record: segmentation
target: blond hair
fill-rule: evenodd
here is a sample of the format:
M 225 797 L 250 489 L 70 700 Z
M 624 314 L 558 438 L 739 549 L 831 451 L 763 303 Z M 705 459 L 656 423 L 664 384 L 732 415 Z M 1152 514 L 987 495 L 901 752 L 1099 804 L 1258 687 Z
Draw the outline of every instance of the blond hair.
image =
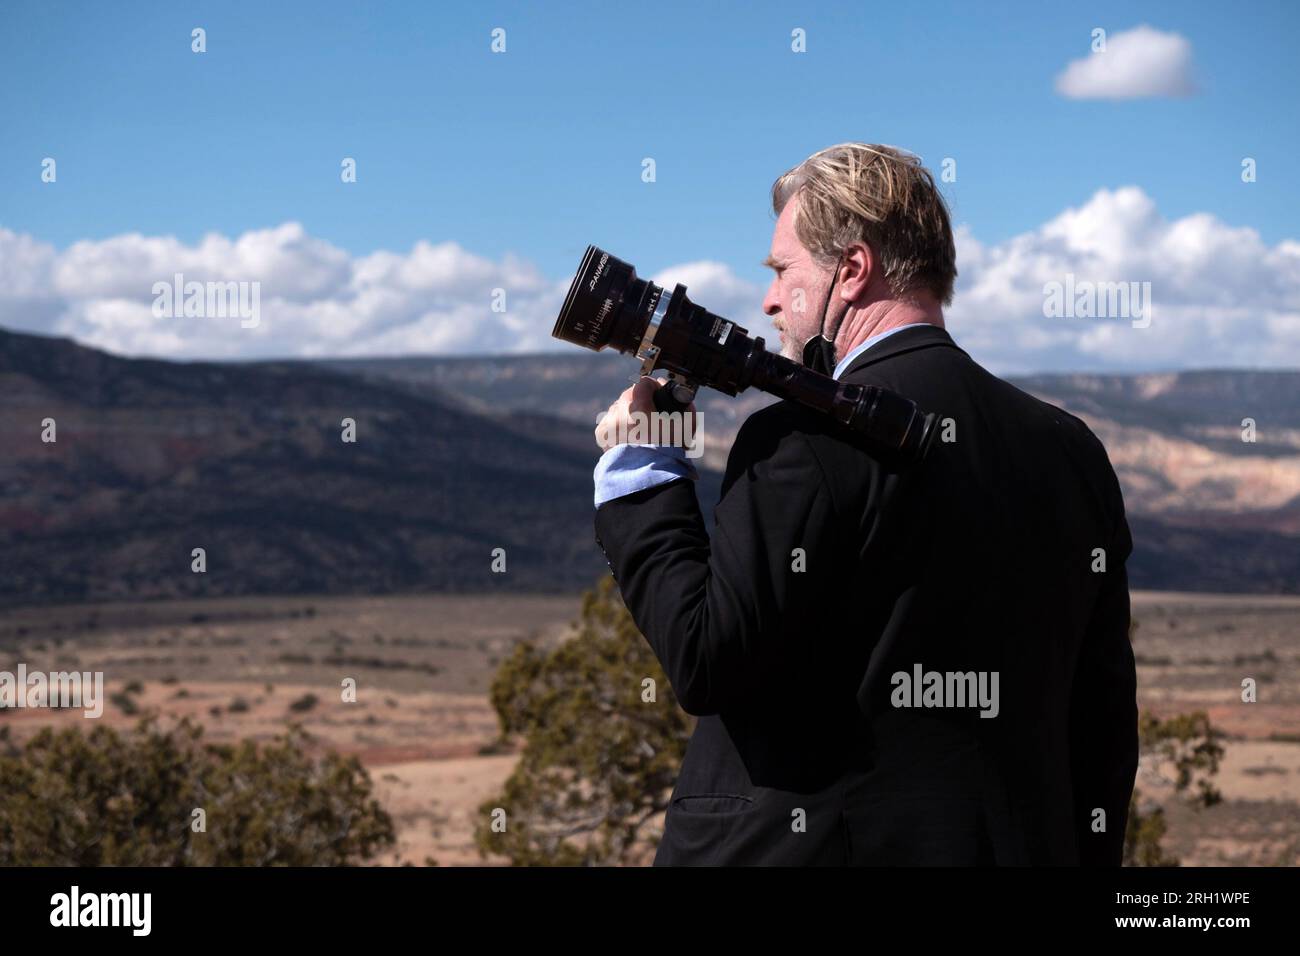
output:
M 822 266 L 832 266 L 851 243 L 865 242 L 880 260 L 884 277 L 893 295 L 902 298 L 918 289 L 926 289 L 945 305 L 950 304 L 957 272 L 955 248 L 948 210 L 931 174 L 916 155 L 887 145 L 844 143 L 821 150 L 780 176 L 772 186 L 772 205 L 777 217 L 795 194 L 800 199 L 794 228 L 800 240 Z

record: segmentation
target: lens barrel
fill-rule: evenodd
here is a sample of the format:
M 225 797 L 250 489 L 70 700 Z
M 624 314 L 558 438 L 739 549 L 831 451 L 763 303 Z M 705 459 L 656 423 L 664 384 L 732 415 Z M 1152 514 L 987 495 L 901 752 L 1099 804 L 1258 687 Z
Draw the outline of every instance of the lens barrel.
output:
M 628 351 L 640 337 L 635 326 L 638 307 L 656 291 L 663 291 L 649 282 L 637 279 L 634 267 L 591 244 L 572 282 L 552 333 L 553 337 L 596 351 L 611 346 L 621 352 Z

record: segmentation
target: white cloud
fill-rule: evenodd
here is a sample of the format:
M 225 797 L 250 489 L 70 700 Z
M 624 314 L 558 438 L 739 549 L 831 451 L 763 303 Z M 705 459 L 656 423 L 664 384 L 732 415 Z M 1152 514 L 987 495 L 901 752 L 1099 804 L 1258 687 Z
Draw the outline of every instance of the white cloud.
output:
M 1071 62 L 1057 78 L 1055 86 L 1058 93 L 1073 99 L 1125 99 L 1143 97 L 1171 97 L 1191 95 L 1196 90 L 1192 75 L 1192 53 L 1190 41 L 1178 34 L 1161 32 L 1145 24 L 1133 29 L 1113 34 L 1107 38 L 1105 49 Z
M 546 279 L 534 265 L 509 254 L 500 262 L 476 256 L 451 241 L 435 245 L 421 240 L 406 254 L 381 251 L 360 258 L 307 234 L 300 224 L 290 222 L 271 229 L 250 231 L 233 240 L 212 234 L 191 246 L 172 238 L 127 234 L 99 241 L 81 241 L 60 252 L 27 236 L 0 229 L 0 323 L 10 328 L 61 334 L 116 353 L 181 358 L 237 358 L 437 352 L 530 351 L 553 344 L 549 334 L 568 282 Z M 172 282 L 179 272 L 185 281 L 259 282 L 260 320 L 254 328 L 243 328 L 239 318 L 195 317 L 155 318 L 152 312 L 154 282 Z M 495 289 L 504 289 L 506 312 L 493 311 Z
M 982 246 L 964 229 L 958 229 L 959 281 L 947 324 L 957 340 L 983 362 L 1007 371 L 1086 369 L 1146 369 L 1167 367 L 1300 366 L 1300 243 L 1288 239 L 1270 248 L 1254 229 L 1233 227 L 1203 212 L 1169 222 L 1159 214 L 1152 199 L 1135 186 L 1099 191 L 1080 207 L 1068 209 L 1040 227 L 994 246 Z M 1047 318 L 1043 311 L 1046 283 L 1065 283 L 1070 274 L 1078 281 L 1150 283 L 1151 321 L 1148 328 L 1134 327 L 1133 318 Z
M 76 244 L 61 252 L 28 236 L 0 229 L 0 326 L 71 336 L 116 353 L 186 359 L 438 353 L 497 353 L 570 348 L 549 335 L 571 278 L 548 279 L 534 264 L 510 254 L 497 261 L 475 255 L 453 242 L 419 242 L 406 253 L 382 251 L 356 258 L 290 223 L 230 239 L 210 235 L 191 247 L 172 238 L 129 235 Z M 1167 221 L 1141 188 L 1102 189 L 1079 207 L 1067 209 L 1039 227 L 993 245 L 982 244 L 965 225 L 957 228 L 959 280 L 947 321 L 955 340 L 996 372 L 1249 366 L 1300 367 L 1300 241 L 1286 240 L 1269 247 L 1254 229 L 1231 226 L 1204 212 Z M 649 276 L 660 285 L 686 284 L 691 300 L 776 344 L 769 319 L 760 312 L 764 290 L 717 261 L 695 261 L 665 268 Z M 179 270 L 187 280 L 261 281 L 261 324 L 242 329 L 237 318 L 155 318 L 151 310 L 153 282 L 169 280 Z M 1049 318 L 1044 315 L 1044 284 L 1065 281 L 1070 274 L 1078 281 L 1149 283 L 1154 307 L 1149 328 L 1135 328 L 1130 318 Z M 491 311 L 495 288 L 505 289 L 507 311 Z

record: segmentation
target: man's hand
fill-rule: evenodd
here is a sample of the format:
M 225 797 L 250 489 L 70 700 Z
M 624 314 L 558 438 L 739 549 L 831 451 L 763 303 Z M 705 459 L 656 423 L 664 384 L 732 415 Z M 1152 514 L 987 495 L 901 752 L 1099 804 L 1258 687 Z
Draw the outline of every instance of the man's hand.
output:
M 654 404 L 654 393 L 665 384 L 649 376 L 642 376 L 635 384 L 625 389 L 598 422 L 594 432 L 597 443 L 604 451 L 623 443 L 676 445 L 689 444 L 696 425 L 694 403 L 689 404 L 683 413 L 668 415 L 658 411 Z

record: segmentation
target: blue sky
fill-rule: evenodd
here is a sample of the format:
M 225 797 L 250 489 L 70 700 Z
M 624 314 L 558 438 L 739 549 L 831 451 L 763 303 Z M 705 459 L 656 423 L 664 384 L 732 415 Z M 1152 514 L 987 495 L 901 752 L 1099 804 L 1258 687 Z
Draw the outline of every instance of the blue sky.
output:
M 944 156 L 957 159 L 958 181 L 943 186 L 955 216 L 984 244 L 1002 243 L 1088 201 L 1099 190 L 1138 186 L 1168 221 L 1200 212 L 1256 231 L 1268 247 L 1300 235 L 1300 125 L 1295 121 L 1300 72 L 1293 48 L 1300 24 L 1300 4 L 1096 3 L 1059 10 L 1048 4 L 935 4 L 653 3 L 7 3 L 0 12 L 0 227 L 63 251 L 73 242 L 137 233 L 194 243 L 211 231 L 230 237 L 295 221 L 311 236 L 355 256 L 448 241 L 495 262 L 514 253 L 554 280 L 569 276 L 589 241 L 634 262 L 642 273 L 703 260 L 725 263 L 739 279 L 762 286 L 769 276 L 759 265 L 772 234 L 767 192 L 776 175 L 818 149 L 847 139 L 891 143 L 913 150 L 936 170 Z M 1052 81 L 1070 61 L 1087 55 L 1094 26 L 1117 32 L 1145 24 L 1190 40 L 1199 92 L 1192 96 L 1111 101 L 1066 99 Z M 1258 161 L 1259 181 L 1244 189 L 1238 172 L 1245 155 Z M 339 163 L 345 155 L 358 161 L 358 183 L 340 184 Z M 39 181 L 45 156 L 58 159 L 57 189 Z M 190 29 L 206 28 L 208 52 L 190 52 Z M 790 53 L 790 31 L 806 29 L 808 53 Z M 507 53 L 488 50 L 494 27 L 507 29 Z M 655 158 L 657 182 L 641 182 L 641 160 Z

